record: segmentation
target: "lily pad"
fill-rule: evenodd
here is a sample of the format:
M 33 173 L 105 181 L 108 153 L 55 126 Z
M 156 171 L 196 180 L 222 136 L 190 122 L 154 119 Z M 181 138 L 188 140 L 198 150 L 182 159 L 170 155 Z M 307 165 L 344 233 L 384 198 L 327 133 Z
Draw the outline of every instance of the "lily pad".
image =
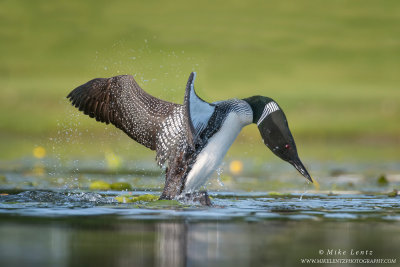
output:
M 388 193 L 389 198 L 390 197 L 394 197 L 398 196 L 398 191 L 399 190 L 395 189 L 393 191 Z
M 380 186 L 384 186 L 388 185 L 389 182 L 388 181 L 385 175 L 381 175 L 377 180 L 378 185 Z
M 111 189 L 114 190 L 132 190 L 132 188 L 131 184 L 124 182 L 115 182 L 117 183 L 112 183 L 110 186 Z
M 101 180 L 97 180 L 97 181 L 92 182 L 89 187 L 90 190 L 110 190 L 111 188 L 110 184 L 106 182 Z
M 180 206 L 182 205 L 179 201 L 175 200 L 157 200 L 147 204 L 148 207 L 157 207 L 174 206 Z
M 143 194 L 145 195 L 135 196 L 127 195 L 123 195 L 115 197 L 116 200 L 121 203 L 127 203 L 144 202 L 149 202 L 156 201 L 160 198 L 159 197 L 154 195 L 148 194 Z
M 278 192 L 269 192 L 268 195 L 271 196 L 275 197 L 280 196 L 285 196 L 285 194 Z

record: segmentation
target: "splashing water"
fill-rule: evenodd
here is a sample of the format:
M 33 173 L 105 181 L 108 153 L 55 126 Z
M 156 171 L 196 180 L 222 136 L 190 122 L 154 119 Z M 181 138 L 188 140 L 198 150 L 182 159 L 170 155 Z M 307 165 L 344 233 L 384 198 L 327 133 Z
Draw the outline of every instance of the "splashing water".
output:
M 209 220 L 214 218 L 229 220 L 233 218 L 248 220 L 272 220 L 276 219 L 297 220 L 360 220 L 367 219 L 371 220 L 400 221 L 400 217 L 396 215 L 400 210 L 397 199 L 384 196 L 358 194 L 354 195 L 348 194 L 337 196 L 330 196 L 326 194 L 307 194 L 307 201 L 297 201 L 300 195 L 294 194 L 275 195 L 272 197 L 265 193 L 243 193 L 211 192 L 210 195 L 213 199 L 214 207 L 203 209 L 192 209 L 199 206 L 195 205 L 191 209 L 187 209 L 190 204 L 171 202 L 170 204 L 153 200 L 148 202 L 119 203 L 116 198 L 125 194 L 125 191 L 121 192 L 112 191 L 106 192 L 84 192 L 77 190 L 70 192 L 44 191 L 25 191 L 16 194 L 11 192 L 0 195 L 0 214 L 10 214 L 44 216 L 54 215 L 71 216 L 93 214 L 101 215 L 114 214 L 120 217 L 145 216 L 150 219 L 170 219 L 183 218 Z M 154 195 L 156 199 L 160 192 L 152 191 L 137 191 L 131 196 L 139 196 L 149 194 Z
M 307 190 L 303 192 L 300 196 L 299 200 L 302 201 L 303 196 L 309 192 Z
M 218 182 L 219 186 L 224 187 L 225 187 L 225 186 L 221 179 L 221 176 L 223 172 L 223 168 L 222 167 L 218 167 L 216 171 L 217 175 L 217 184 Z

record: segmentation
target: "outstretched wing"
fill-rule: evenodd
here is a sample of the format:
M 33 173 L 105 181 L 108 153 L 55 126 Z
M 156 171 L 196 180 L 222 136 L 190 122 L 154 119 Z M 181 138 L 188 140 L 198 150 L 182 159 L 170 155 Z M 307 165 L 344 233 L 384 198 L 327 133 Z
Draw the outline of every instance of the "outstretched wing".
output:
M 111 123 L 120 129 L 137 142 L 153 150 L 158 149 L 162 153 L 162 148 L 157 148 L 157 136 L 161 123 L 177 109 L 179 109 L 183 106 L 155 98 L 141 89 L 132 76 L 128 75 L 122 75 L 109 78 L 100 78 L 94 79 L 76 88 L 67 96 L 75 107 L 89 116 L 107 124 Z
M 194 89 L 194 82 L 196 77 L 196 73 L 192 72 L 189 77 L 186 88 L 184 103 L 185 111 L 188 115 L 188 121 L 187 123 L 192 133 L 193 139 L 192 143 L 197 143 L 199 142 L 198 138 L 203 130 L 207 127 L 209 121 L 215 110 L 215 104 L 208 103 L 201 99 L 196 93 Z

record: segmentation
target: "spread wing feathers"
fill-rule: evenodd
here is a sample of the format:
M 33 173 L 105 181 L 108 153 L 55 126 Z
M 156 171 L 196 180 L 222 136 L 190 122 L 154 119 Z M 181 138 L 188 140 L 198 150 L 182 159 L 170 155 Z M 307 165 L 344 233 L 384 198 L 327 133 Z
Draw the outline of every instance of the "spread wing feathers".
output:
M 123 75 L 110 78 L 100 78 L 94 79 L 76 88 L 67 96 L 75 107 L 89 116 L 107 124 L 111 123 L 120 129 L 137 142 L 153 150 L 157 150 L 157 161 L 161 166 L 166 161 L 176 156 L 177 151 L 185 151 L 188 142 L 185 133 L 189 127 L 184 121 L 184 109 L 182 105 L 167 102 L 156 98 L 148 94 L 140 88 L 132 76 L 128 75 Z
M 169 164 L 174 161 L 177 156 L 182 154 L 187 155 L 193 151 L 190 143 L 192 139 L 189 126 L 186 122 L 185 117 L 185 110 L 184 106 L 180 105 L 173 110 L 173 112 L 161 122 L 160 129 L 157 134 L 157 154 L 156 158 L 159 165 L 163 165 L 167 160 Z M 183 161 L 187 158 L 183 156 Z
M 188 123 L 192 133 L 193 137 L 193 142 L 196 143 L 198 142 L 198 138 L 203 130 L 207 127 L 209 121 L 215 110 L 215 105 L 210 103 L 206 102 L 199 97 L 197 95 L 194 89 L 194 81 L 196 77 L 196 73 L 192 72 L 189 77 L 189 79 L 186 88 L 184 103 L 185 109 L 186 107 L 186 112 L 189 116 L 188 117 L 189 122 Z

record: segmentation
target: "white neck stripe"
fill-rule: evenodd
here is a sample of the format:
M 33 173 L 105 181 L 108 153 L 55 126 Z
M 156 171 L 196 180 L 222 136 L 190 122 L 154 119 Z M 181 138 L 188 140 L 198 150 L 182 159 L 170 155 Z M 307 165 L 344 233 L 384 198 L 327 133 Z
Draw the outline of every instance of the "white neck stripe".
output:
M 277 104 L 274 102 L 272 101 L 267 104 L 266 104 L 262 114 L 260 118 L 257 123 L 257 126 L 269 115 L 274 112 L 278 110 L 279 110 L 279 108 Z

